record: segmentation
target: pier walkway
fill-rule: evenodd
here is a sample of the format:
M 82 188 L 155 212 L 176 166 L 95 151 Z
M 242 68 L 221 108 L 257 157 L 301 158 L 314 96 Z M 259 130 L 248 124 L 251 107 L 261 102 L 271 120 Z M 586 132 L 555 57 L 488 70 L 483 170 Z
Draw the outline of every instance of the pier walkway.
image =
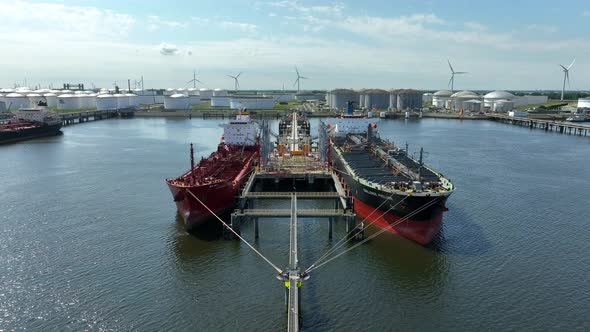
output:
M 62 126 L 67 126 L 86 122 L 112 118 L 114 118 L 119 116 L 124 117 L 130 117 L 134 115 L 135 110 L 131 108 L 125 109 L 119 109 L 97 110 L 92 110 L 76 112 L 62 113 L 58 113 L 58 114 L 62 121 Z
M 583 123 L 569 122 L 550 120 L 537 119 L 525 117 L 512 117 L 507 115 L 493 114 L 489 114 L 488 117 L 490 120 L 522 126 L 524 127 L 535 128 L 547 131 L 553 131 L 565 134 L 587 136 L 590 132 L 590 125 Z

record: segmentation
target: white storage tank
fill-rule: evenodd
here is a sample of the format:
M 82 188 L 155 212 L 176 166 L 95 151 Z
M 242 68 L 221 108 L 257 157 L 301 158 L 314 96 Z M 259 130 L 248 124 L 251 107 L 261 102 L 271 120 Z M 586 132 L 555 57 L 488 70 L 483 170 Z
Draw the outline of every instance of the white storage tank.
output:
M 139 99 L 137 95 L 132 93 L 128 93 L 124 95 L 128 98 L 128 106 L 131 107 L 135 107 L 139 106 Z
M 335 109 L 341 109 L 346 110 L 348 101 L 352 101 L 355 102 L 355 106 L 359 108 L 359 100 L 360 98 L 358 93 L 353 90 L 347 89 L 334 89 L 329 92 L 329 99 L 328 104 L 330 108 Z
M 57 104 L 58 109 L 63 110 L 75 110 L 80 108 L 79 99 L 79 98 L 74 95 L 70 94 L 62 94 L 57 97 L 58 99 L 58 106 Z
M 212 96 L 228 96 L 228 91 L 223 89 L 217 88 L 213 90 Z
M 453 109 L 456 110 L 464 109 L 463 103 L 466 101 L 475 99 L 479 100 L 479 96 L 473 92 L 467 90 L 463 90 L 463 91 L 458 92 L 451 95 Z
M 25 96 L 21 94 L 14 92 L 8 94 L 4 96 L 4 100 L 6 104 L 7 109 L 12 110 L 17 110 L 20 108 L 24 108 L 29 107 L 29 99 Z
M 117 101 L 117 108 L 121 109 L 130 107 L 129 106 L 129 99 L 126 95 L 122 94 L 116 94 L 114 95 Z
M 230 107 L 230 97 L 226 96 L 212 96 L 210 102 L 212 107 Z
M 189 98 L 189 104 L 192 105 L 197 105 L 201 103 L 201 99 L 199 95 L 191 95 L 187 97 Z
M 177 93 L 176 90 L 177 89 L 169 88 L 165 90 L 164 93 L 165 96 L 171 96 Z
M 4 94 L 0 92 L 0 102 L 4 102 Z
M 38 106 L 39 102 L 44 100 L 44 97 L 40 94 L 35 93 L 31 93 L 26 96 L 29 100 L 29 105 L 30 107 L 34 107 Z
M 93 93 L 91 94 L 89 94 L 85 97 L 86 99 L 87 106 L 92 109 L 96 109 L 97 107 L 96 102 L 97 98 L 97 94 Z
M 117 99 L 118 98 L 113 95 L 109 94 L 101 94 L 96 97 L 96 106 L 97 110 L 106 110 L 117 109 L 118 107 L 118 103 Z
M 452 100 L 451 99 L 451 95 L 453 95 L 453 92 L 449 90 L 442 90 L 435 92 L 432 96 L 432 105 L 436 108 L 440 109 L 445 108 L 447 108 L 447 102 Z
M 480 112 L 482 109 L 482 105 L 483 105 L 482 101 L 475 99 L 471 99 L 473 100 L 468 100 L 463 102 L 463 108 L 465 112 Z
M 184 88 L 178 88 L 177 90 L 176 88 L 176 93 L 179 94 L 184 94 L 186 96 L 190 95 L 188 94 L 188 90 Z
M 495 101 L 500 100 L 514 100 L 515 96 L 512 94 L 506 91 L 496 90 L 484 95 L 484 107 L 492 107 Z
M 577 108 L 579 109 L 586 108 L 590 109 L 590 98 L 580 98 L 578 99 Z
M 181 110 L 188 109 L 189 107 L 189 97 L 188 97 L 183 94 L 174 94 L 170 96 L 166 96 L 164 99 L 164 108 L 170 110 Z
M 252 109 L 270 109 L 274 108 L 274 101 L 272 98 L 256 97 L 235 97 L 230 99 L 230 109 L 239 109 L 243 108 Z
M 209 89 L 205 88 L 201 88 L 200 90 L 199 88 L 199 94 L 201 99 L 210 99 L 213 95 L 213 91 Z
M 397 95 L 397 109 L 400 110 L 413 109 L 417 109 L 422 108 L 422 92 L 417 90 L 411 89 L 401 89 L 395 91 Z
M 493 112 L 509 112 L 513 110 L 514 108 L 514 102 L 509 100 L 495 100 L 493 104 Z
M 47 102 L 49 108 L 50 107 L 57 107 L 57 95 L 53 93 L 45 93 L 44 96 Z

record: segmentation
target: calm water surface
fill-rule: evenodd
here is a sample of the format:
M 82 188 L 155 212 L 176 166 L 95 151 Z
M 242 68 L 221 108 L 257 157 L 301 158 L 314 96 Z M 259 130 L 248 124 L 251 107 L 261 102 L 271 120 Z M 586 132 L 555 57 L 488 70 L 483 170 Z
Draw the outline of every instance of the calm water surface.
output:
M 189 167 L 188 142 L 195 142 L 198 155 L 207 155 L 215 148 L 222 131 L 219 120 L 140 119 L 97 121 L 65 128 L 62 136 L 0 147 L 0 330 L 78 331 L 85 330 L 273 331 L 286 329 L 283 285 L 275 278 L 274 271 L 239 242 L 219 240 L 205 233 L 200 238 L 184 233 L 163 178 L 179 175 Z M 380 134 L 400 144 L 409 143 L 411 152 L 422 146 L 428 151 L 426 162 L 453 180 L 458 190 L 450 198 L 442 232 L 431 246 L 424 248 L 390 234 L 383 235 L 315 271 L 302 288 L 303 325 L 309 331 L 412 330 L 590 330 L 590 195 L 590 140 L 490 122 L 426 119 L 419 121 L 381 121 Z M 260 240 L 254 242 L 252 225 L 243 225 L 243 234 L 280 267 L 288 265 L 288 219 L 261 220 Z M 326 220 L 304 218 L 300 223 L 300 262 L 307 267 L 344 234 L 344 223 L 337 223 L 335 241 L 328 241 Z

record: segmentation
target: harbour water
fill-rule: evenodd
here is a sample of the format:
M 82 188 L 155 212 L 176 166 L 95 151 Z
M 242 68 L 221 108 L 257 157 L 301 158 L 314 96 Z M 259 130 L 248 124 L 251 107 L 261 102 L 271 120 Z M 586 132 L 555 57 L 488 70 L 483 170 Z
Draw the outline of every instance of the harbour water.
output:
M 163 178 L 177 176 L 189 167 L 188 142 L 195 142 L 197 155 L 208 155 L 217 145 L 223 120 L 154 119 L 117 119 L 93 122 L 64 128 L 65 135 L 0 146 L 0 330 L 78 331 L 85 330 L 272 331 L 285 329 L 284 287 L 275 277 L 275 272 L 240 242 L 216 239 L 215 229 L 198 237 L 184 233 Z M 407 140 L 411 151 L 426 150 L 426 162 L 453 180 L 458 190 L 450 198 L 442 232 L 433 244 L 425 248 L 390 234 L 383 235 L 316 270 L 302 286 L 303 328 L 311 331 L 470 330 L 590 330 L 590 244 L 589 171 L 590 144 L 587 139 L 485 121 L 424 119 L 380 121 L 380 134 L 403 146 Z M 244 224 L 242 234 L 279 266 L 287 266 L 288 219 L 260 221 L 260 239 L 254 242 L 252 225 Z M 337 224 L 334 241 L 329 242 L 327 220 L 301 219 L 299 227 L 300 265 L 307 267 L 344 234 L 344 223 Z

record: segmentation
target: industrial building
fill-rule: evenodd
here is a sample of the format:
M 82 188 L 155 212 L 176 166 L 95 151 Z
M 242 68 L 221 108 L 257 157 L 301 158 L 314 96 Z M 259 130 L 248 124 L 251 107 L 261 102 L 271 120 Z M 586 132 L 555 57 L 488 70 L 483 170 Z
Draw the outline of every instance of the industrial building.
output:
M 400 89 L 398 90 L 394 90 L 392 93 L 397 95 L 397 102 L 396 109 L 401 110 L 413 109 L 417 109 L 421 108 L 423 104 L 422 99 L 422 92 L 417 90 L 411 89 Z
M 380 89 L 365 89 L 358 92 L 359 96 L 359 107 L 364 108 L 369 110 L 374 108 L 379 109 L 385 109 L 389 108 L 390 104 L 390 94 L 388 91 Z
M 329 107 L 333 109 L 346 109 L 348 101 L 352 101 L 358 105 L 359 103 L 359 97 L 358 93 L 353 90 L 349 89 L 335 89 L 328 92 L 327 101 Z

